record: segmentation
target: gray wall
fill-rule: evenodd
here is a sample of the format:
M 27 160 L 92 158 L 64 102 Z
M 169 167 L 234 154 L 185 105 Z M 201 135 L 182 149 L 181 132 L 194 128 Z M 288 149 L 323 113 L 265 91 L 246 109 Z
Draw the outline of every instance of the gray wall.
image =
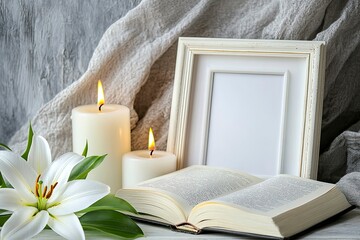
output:
M 78 79 L 85 71 L 94 50 L 102 35 L 111 24 L 119 19 L 140 2 L 140 0 L 21 0 L 0 0 L 0 138 L 0 142 L 7 143 L 15 131 L 32 118 L 42 105 L 50 100 L 60 91 Z

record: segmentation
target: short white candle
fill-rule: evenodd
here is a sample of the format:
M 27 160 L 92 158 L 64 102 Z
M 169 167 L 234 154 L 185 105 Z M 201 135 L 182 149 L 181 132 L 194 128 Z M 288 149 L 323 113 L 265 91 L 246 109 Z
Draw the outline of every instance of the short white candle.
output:
M 122 178 L 123 188 L 128 188 L 133 187 L 139 183 L 146 180 L 159 176 L 172 172 L 176 170 L 176 156 L 172 153 L 161 151 L 154 151 L 155 145 L 150 151 L 142 150 L 129 152 L 123 155 L 122 166 Z M 152 144 L 155 144 L 154 139 Z M 150 128 L 151 133 L 152 135 L 152 131 Z M 149 149 L 151 148 L 149 145 Z
M 149 156 L 149 152 L 145 150 L 141 150 L 129 152 L 123 155 L 123 188 L 127 188 L 132 187 L 143 181 L 159 176 L 172 172 L 176 170 L 176 159 L 175 155 L 167 152 L 161 151 L 155 151 L 151 158 Z
M 95 169 L 90 172 L 87 179 L 97 180 L 110 186 L 112 192 L 114 193 L 122 187 L 121 167 L 122 167 L 121 161 L 123 154 L 129 152 L 131 147 L 130 122 L 130 111 L 126 106 L 110 104 L 104 104 L 99 112 L 99 106 L 94 104 L 95 105 L 87 105 L 76 107 L 72 111 L 73 151 L 81 155 L 87 140 L 88 142 L 88 152 L 87 156 L 100 155 L 107 154 L 103 162 Z

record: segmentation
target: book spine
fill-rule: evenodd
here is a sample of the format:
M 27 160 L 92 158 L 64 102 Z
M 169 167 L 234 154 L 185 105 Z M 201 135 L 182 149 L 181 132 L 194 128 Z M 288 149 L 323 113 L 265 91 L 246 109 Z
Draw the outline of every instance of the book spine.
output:
M 184 222 L 176 225 L 172 225 L 170 226 L 171 230 L 179 232 L 182 232 L 194 234 L 199 234 L 201 231 L 202 230 L 196 227 L 196 226 L 192 224 L 187 222 Z

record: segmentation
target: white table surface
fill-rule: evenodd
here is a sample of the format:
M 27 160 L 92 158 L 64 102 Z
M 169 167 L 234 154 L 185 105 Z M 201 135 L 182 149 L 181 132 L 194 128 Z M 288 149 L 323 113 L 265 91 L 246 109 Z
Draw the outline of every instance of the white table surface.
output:
M 315 229 L 314 229 L 299 237 L 299 239 L 360 239 L 360 209 L 355 209 L 337 218 L 333 221 Z M 183 239 L 255 239 L 253 238 L 229 234 L 213 233 L 203 233 L 198 235 L 176 232 L 172 231 L 165 227 L 142 223 L 138 223 L 142 229 L 146 237 L 138 239 L 147 239 L 151 240 L 164 239 L 174 239 L 178 240 Z M 33 239 L 51 240 L 64 239 L 59 236 L 50 230 L 45 230 Z M 96 240 L 117 239 L 96 232 L 85 232 L 86 236 L 86 239 L 98 239 Z

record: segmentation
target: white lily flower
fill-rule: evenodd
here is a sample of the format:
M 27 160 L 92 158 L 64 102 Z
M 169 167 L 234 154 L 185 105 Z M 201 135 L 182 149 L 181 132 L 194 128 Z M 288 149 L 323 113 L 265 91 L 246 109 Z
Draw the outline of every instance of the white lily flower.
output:
M 107 185 L 93 181 L 87 180 L 76 180 L 67 182 L 73 167 L 81 161 L 83 157 L 74 153 L 66 153 L 51 163 L 51 155 L 49 146 L 46 140 L 40 136 L 34 136 L 32 144 L 27 161 L 11 151 L 0 151 L 0 171 L 14 188 L 0 188 L 0 209 L 11 211 L 13 213 L 1 230 L 0 239 L 28 239 L 40 233 L 47 225 L 54 231 L 65 238 L 70 239 L 85 239 L 84 232 L 78 218 L 74 213 L 81 210 L 85 209 L 98 200 L 109 194 L 110 189 Z

